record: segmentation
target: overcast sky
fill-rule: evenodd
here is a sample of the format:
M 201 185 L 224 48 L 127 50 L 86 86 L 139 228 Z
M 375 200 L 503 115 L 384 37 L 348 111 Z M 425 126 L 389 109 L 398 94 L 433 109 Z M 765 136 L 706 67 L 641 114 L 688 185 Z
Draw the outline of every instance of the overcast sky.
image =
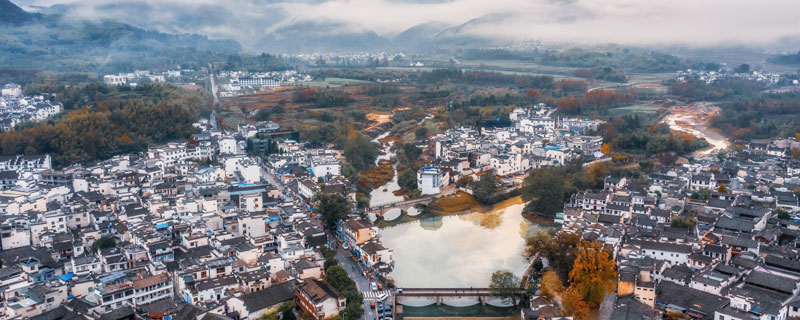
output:
M 462 30 L 466 33 L 510 40 L 533 40 L 586 43 L 614 43 L 636 45 L 680 45 L 709 46 L 723 44 L 763 45 L 772 44 L 785 37 L 800 38 L 800 0 L 436 0 L 305 0 L 293 1 L 269 0 L 15 0 L 23 6 L 48 6 L 56 4 L 72 4 L 71 13 L 88 18 L 110 18 L 167 32 L 196 32 L 219 38 L 233 38 L 247 45 L 247 38 L 270 32 L 279 27 L 307 21 L 344 22 L 350 30 L 372 30 L 381 35 L 390 37 L 410 27 L 427 22 L 442 22 L 455 26 L 477 19 Z M 147 7 L 146 11 L 132 12 L 118 5 L 134 3 L 138 8 Z

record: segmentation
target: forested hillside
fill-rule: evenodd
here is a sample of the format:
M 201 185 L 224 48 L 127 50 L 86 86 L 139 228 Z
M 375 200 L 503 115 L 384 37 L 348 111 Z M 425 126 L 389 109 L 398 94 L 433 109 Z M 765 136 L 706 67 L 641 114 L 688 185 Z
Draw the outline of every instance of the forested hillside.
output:
M 149 145 L 187 138 L 195 131 L 192 125 L 201 115 L 209 114 L 209 98 L 202 92 L 184 90 L 173 86 L 152 84 L 142 85 L 134 89 L 127 87 L 108 87 L 96 84 L 88 84 L 77 90 L 66 89 L 55 94 L 66 102 L 65 108 L 75 108 L 59 120 L 42 123 L 12 131 L 0 133 L 0 153 L 4 155 L 27 154 L 49 154 L 53 157 L 54 165 L 59 167 L 76 163 L 87 163 L 106 159 L 117 154 L 145 150 Z M 93 97 L 93 105 L 77 105 L 76 100 L 70 100 L 73 95 Z

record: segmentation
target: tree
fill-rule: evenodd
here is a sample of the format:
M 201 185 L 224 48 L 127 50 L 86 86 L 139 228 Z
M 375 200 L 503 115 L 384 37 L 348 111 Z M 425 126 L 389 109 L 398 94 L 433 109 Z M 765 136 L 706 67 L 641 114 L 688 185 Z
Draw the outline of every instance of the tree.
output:
M 378 155 L 378 151 L 376 145 L 365 135 L 353 128 L 349 128 L 346 139 L 344 143 L 344 154 L 349 163 L 352 165 L 355 170 L 360 171 L 374 165 Z
M 255 120 L 258 121 L 266 121 L 270 120 L 270 112 L 268 108 L 262 108 L 258 110 L 257 111 L 255 115 Z
M 602 243 L 594 241 L 583 241 L 578 248 L 578 253 L 571 270 L 569 274 L 570 284 L 569 290 L 573 291 L 591 306 L 595 306 L 604 300 L 605 294 L 613 290 L 617 278 L 616 269 L 616 265 L 610 254 L 603 249 Z
M 719 188 L 718 186 L 717 192 L 723 193 L 727 193 L 727 186 L 726 188 L 725 184 L 720 184 Z
M 578 233 L 562 232 L 552 235 L 548 232 L 542 231 L 527 240 L 527 245 L 526 252 L 529 254 L 538 254 L 545 258 L 549 261 L 549 267 L 558 274 L 559 279 L 569 279 L 569 274 L 572 268 L 578 253 L 578 247 L 581 242 L 581 237 Z
M 550 271 L 545 272 L 542 278 L 541 283 L 541 289 L 542 293 L 547 299 L 552 301 L 553 298 L 561 292 L 563 286 L 563 282 L 558 276 L 556 272 L 552 270 L 548 270 Z
M 678 228 L 689 229 L 694 228 L 695 224 L 696 223 L 694 218 L 690 217 L 681 217 L 677 216 L 679 217 L 673 217 L 670 222 L 670 226 L 673 227 Z
M 473 179 L 471 175 L 467 175 L 460 178 L 455 182 L 457 187 L 467 187 L 473 183 Z
M 529 176 L 525 178 L 521 192 L 523 200 L 528 201 L 525 210 L 546 217 L 553 218 L 557 212 L 562 210 L 566 191 L 565 186 L 565 171 L 560 167 L 545 167 L 531 171 Z
M 493 273 L 490 280 L 489 289 L 492 295 L 500 297 L 505 301 L 511 301 L 515 306 L 517 302 L 516 295 L 520 288 L 520 279 L 508 270 L 498 270 Z
M 494 171 L 490 171 L 481 177 L 479 181 L 474 184 L 472 196 L 479 202 L 483 204 L 489 204 L 493 200 L 494 196 L 497 192 L 501 191 L 501 182 L 499 178 L 495 175 Z
M 326 227 L 332 229 L 337 225 L 338 221 L 345 218 L 350 212 L 350 207 L 348 202 L 345 197 L 340 194 L 322 193 L 318 193 L 314 198 L 314 202 L 317 203 L 317 213 L 321 215 L 324 223 Z
M 409 167 L 404 170 L 398 177 L 398 185 L 405 190 L 410 190 L 417 189 L 417 176 L 416 171 Z
M 415 130 L 415 138 L 418 140 L 423 140 L 427 138 L 428 134 L 428 130 L 427 128 L 423 126 L 424 127 L 420 127 Z
M 601 145 L 601 149 L 600 151 L 605 155 L 609 155 L 612 151 L 611 146 L 609 143 L 605 143 Z
M 590 310 L 589 305 L 582 298 L 578 293 L 573 290 L 567 290 L 561 295 L 562 301 L 562 308 L 565 314 L 572 315 L 575 319 L 582 320 L 587 318 Z
M 747 64 L 743 63 L 734 70 L 735 73 L 748 73 L 750 70 L 750 66 Z
M 111 248 L 114 248 L 116 245 L 115 239 L 113 237 L 107 236 L 103 236 L 92 244 L 91 248 L 93 252 L 97 252 L 99 250 Z
M 363 313 L 363 295 L 358 290 L 354 281 L 350 279 L 346 271 L 338 264 L 327 269 L 325 273 L 325 280 L 345 297 L 347 301 L 347 305 L 340 315 L 343 319 L 354 320 L 360 318 Z

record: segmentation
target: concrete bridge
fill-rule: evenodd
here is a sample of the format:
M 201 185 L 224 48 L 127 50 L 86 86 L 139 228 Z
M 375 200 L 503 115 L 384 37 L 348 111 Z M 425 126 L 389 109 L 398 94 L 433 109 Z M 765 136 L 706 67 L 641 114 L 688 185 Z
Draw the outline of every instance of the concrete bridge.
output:
M 488 301 L 499 297 L 492 295 L 491 289 L 485 288 L 403 288 L 401 293 L 395 294 L 395 304 L 399 304 L 408 300 L 429 300 L 434 302 L 435 304 L 440 305 L 444 302 L 452 300 L 474 300 L 479 302 L 484 306 Z M 517 304 L 525 294 L 524 289 L 519 289 L 515 294 L 517 298 Z
M 417 204 L 424 204 L 426 205 L 436 199 L 436 196 L 423 197 L 423 198 L 408 200 L 402 200 L 386 203 L 379 205 L 373 206 L 368 208 L 367 211 L 375 214 L 381 216 L 387 211 L 392 209 L 396 209 L 407 210 Z

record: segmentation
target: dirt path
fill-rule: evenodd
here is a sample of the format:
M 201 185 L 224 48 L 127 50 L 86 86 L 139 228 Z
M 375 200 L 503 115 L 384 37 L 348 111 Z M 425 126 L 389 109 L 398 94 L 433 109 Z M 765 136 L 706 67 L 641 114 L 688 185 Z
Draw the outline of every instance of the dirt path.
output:
M 717 151 L 724 150 L 730 145 L 729 140 L 716 130 L 710 126 L 709 119 L 719 112 L 719 107 L 715 106 L 707 102 L 702 102 L 681 106 L 672 107 L 662 121 L 667 124 L 674 130 L 689 133 L 699 138 L 705 139 L 711 146 L 707 149 L 695 151 L 691 156 L 698 158 L 710 155 Z

